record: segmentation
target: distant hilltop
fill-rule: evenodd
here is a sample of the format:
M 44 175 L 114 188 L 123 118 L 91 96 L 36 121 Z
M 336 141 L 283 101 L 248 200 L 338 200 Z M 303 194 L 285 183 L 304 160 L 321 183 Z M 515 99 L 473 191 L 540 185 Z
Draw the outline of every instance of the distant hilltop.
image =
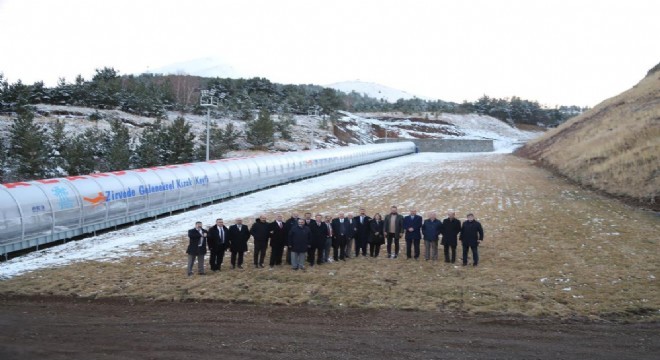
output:
M 392 103 L 397 101 L 399 99 L 409 99 L 416 98 L 428 100 L 427 98 L 409 93 L 405 91 L 396 89 L 383 85 L 371 82 L 365 82 L 357 80 L 359 81 L 348 81 L 333 83 L 324 86 L 346 93 L 354 91 L 359 94 L 363 94 L 369 97 L 377 99 L 383 99 L 388 102 Z

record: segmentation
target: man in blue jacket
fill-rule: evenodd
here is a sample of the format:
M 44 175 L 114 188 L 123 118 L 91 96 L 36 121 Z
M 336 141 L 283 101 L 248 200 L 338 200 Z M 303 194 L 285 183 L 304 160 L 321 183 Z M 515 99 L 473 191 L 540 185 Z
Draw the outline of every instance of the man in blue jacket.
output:
M 433 211 L 429 213 L 429 218 L 425 220 L 422 226 L 422 231 L 424 239 L 425 245 L 425 260 L 429 260 L 438 261 L 438 244 L 439 236 L 442 230 L 442 225 L 441 221 L 437 219 L 436 212 Z
M 463 254 L 463 266 L 468 265 L 468 252 L 471 248 L 473 259 L 473 266 L 477 266 L 479 261 L 478 245 L 483 241 L 484 233 L 481 224 L 475 220 L 474 215 L 471 213 L 467 215 L 467 219 L 462 226 L 459 238 L 462 242 Z
M 411 249 L 414 244 L 414 259 L 416 260 L 419 258 L 420 254 L 421 228 L 423 223 L 423 220 L 421 216 L 417 215 L 417 211 L 414 209 L 410 211 L 410 215 L 406 216 L 403 220 L 403 226 L 405 230 L 406 249 L 406 253 L 407 259 L 411 259 Z

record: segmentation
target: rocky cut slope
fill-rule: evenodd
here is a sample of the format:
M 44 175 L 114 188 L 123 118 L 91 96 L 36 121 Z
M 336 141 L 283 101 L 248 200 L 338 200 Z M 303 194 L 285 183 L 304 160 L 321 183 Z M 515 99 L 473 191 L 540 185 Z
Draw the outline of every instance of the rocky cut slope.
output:
M 648 72 L 647 76 L 631 89 L 604 101 L 592 109 L 570 120 L 529 143 L 517 151 L 518 154 L 536 160 L 542 165 L 550 168 L 579 183 L 605 192 L 609 194 L 630 199 L 656 210 L 660 209 L 660 63 Z

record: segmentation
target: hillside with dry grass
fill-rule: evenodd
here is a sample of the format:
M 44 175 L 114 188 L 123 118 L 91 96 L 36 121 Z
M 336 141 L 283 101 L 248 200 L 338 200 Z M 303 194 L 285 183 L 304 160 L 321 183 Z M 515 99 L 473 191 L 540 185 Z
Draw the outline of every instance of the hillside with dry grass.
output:
M 660 64 L 649 71 L 646 77 L 631 89 L 601 103 L 592 109 L 572 119 L 529 143 L 516 153 L 537 160 L 542 165 L 552 169 L 580 184 L 600 190 L 612 195 L 626 198 L 654 209 L 660 209 L 660 201 L 658 192 L 660 188 Z
M 59 297 L 85 299 L 127 299 L 150 302 L 211 302 L 290 306 L 314 305 L 323 307 L 389 310 L 402 309 L 455 314 L 480 314 L 563 318 L 616 319 L 628 321 L 656 321 L 660 318 L 657 276 L 660 223 L 655 215 L 570 184 L 521 158 L 503 154 L 460 156 L 451 157 L 446 154 L 422 153 L 402 158 L 392 167 L 377 162 L 360 170 L 376 176 L 338 191 L 333 188 L 310 196 L 296 197 L 284 207 L 268 208 L 272 202 L 264 191 L 259 194 L 265 214 L 270 220 L 277 214 L 295 211 L 329 214 L 352 211 L 363 205 L 370 214 L 387 211 L 390 204 L 397 204 L 404 215 L 413 207 L 422 212 L 454 208 L 462 219 L 467 212 L 475 212 L 487 235 L 480 249 L 481 259 L 478 267 L 440 262 L 406 260 L 403 255 L 396 259 L 362 257 L 310 268 L 304 272 L 294 272 L 288 267 L 277 267 L 272 271 L 247 266 L 245 270 L 230 270 L 228 253 L 222 271 L 208 276 L 186 277 L 186 226 L 159 236 L 156 231 L 184 218 L 193 221 L 188 212 L 110 233 L 112 237 L 129 237 L 135 233 L 148 232 L 155 242 L 144 244 L 124 256 L 108 255 L 100 260 L 81 259 L 66 266 L 51 265 L 4 280 L 2 275 L 12 263 L 0 264 L 0 298 L 16 296 Z M 202 209 L 194 216 L 207 223 L 235 205 L 229 201 Z M 295 187 L 325 186 L 316 178 L 267 191 L 295 194 Z M 46 262 L 48 257 L 68 256 L 55 248 L 43 250 L 44 258 L 31 258 L 30 263 Z M 105 239 L 93 238 L 85 241 L 96 242 L 96 252 L 102 253 Z M 81 257 L 81 248 L 72 247 L 67 250 Z M 246 197 L 234 200 L 249 208 Z M 247 265 L 251 264 L 253 252 L 246 254 Z M 245 218 L 247 224 L 253 221 L 255 215 Z M 336 180 L 338 174 L 326 175 Z M 29 256 L 12 261 L 21 262 Z

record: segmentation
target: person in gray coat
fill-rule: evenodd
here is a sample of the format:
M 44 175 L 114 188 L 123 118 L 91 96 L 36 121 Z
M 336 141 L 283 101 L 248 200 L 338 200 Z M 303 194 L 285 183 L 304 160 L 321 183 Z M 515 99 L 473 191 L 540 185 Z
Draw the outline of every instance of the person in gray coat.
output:
M 304 270 L 304 263 L 309 248 L 311 248 L 312 240 L 312 235 L 309 227 L 305 226 L 306 222 L 305 219 L 298 219 L 298 225 L 291 229 L 288 235 L 288 244 L 291 254 L 292 269 L 296 270 L 300 269 Z

